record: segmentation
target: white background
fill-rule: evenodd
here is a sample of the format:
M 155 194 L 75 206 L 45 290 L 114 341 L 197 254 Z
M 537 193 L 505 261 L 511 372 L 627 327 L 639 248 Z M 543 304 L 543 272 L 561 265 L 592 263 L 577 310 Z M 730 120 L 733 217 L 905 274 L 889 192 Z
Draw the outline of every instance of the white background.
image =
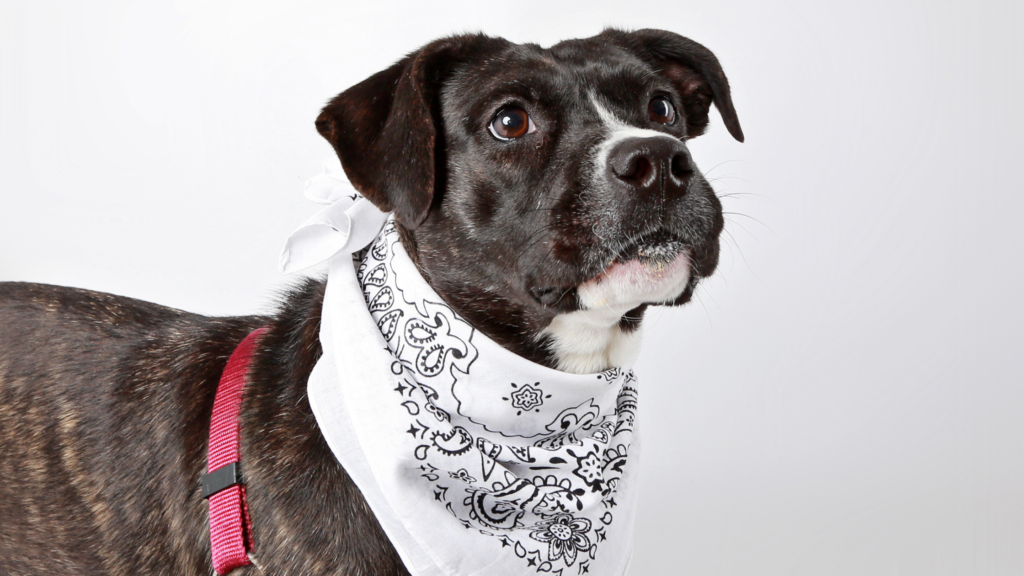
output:
M 726 199 L 728 233 L 720 270 L 687 309 L 651 313 L 639 370 L 646 458 L 633 575 L 1024 575 L 1024 308 L 1021 304 L 1024 197 L 1016 170 L 1022 156 L 1021 2 L 657 2 L 617 1 L 488 3 L 480 2 L 37 2 L 3 0 L 0 11 L 0 280 L 29 280 L 109 291 L 208 314 L 243 314 L 269 310 L 278 289 L 291 281 L 277 274 L 277 255 L 286 236 L 317 207 L 301 198 L 302 181 L 316 174 L 329 148 L 316 133 L 312 121 L 328 98 L 437 36 L 468 29 L 541 44 L 598 33 L 604 25 L 665 28 L 692 37 L 715 51 L 729 75 L 747 144 L 733 142 L 715 114 L 709 134 L 690 143 L 696 159 Z

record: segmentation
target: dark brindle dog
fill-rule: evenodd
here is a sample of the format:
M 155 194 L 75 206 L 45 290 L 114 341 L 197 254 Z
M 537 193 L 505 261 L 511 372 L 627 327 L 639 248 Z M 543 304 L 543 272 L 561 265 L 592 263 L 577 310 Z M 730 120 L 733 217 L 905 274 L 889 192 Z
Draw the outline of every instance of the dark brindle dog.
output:
M 714 102 L 732 136 L 743 140 L 725 76 L 713 53 L 695 42 L 665 31 L 607 31 L 593 38 L 564 42 L 547 49 L 474 34 L 438 40 L 332 99 L 316 121 L 317 130 L 334 146 L 353 185 L 380 208 L 395 212 L 403 243 L 427 280 L 446 301 L 485 334 L 525 358 L 568 371 L 593 372 L 628 359 L 634 353 L 640 319 L 646 305 L 687 303 L 698 281 L 716 268 L 723 214 L 714 192 L 692 163 L 685 141 L 704 132 Z M 318 330 L 324 282 L 310 279 L 289 293 L 273 316 L 207 318 L 127 298 L 67 288 L 21 283 L 0 284 L 0 574 L 212 574 L 207 505 L 200 496 L 213 397 L 227 357 L 246 334 L 262 325 L 270 327 L 257 350 L 240 420 L 256 560 L 266 574 L 408 574 L 365 502 L 322 438 L 305 396 L 307 378 L 320 353 Z M 260 573 L 255 565 L 237 572 Z

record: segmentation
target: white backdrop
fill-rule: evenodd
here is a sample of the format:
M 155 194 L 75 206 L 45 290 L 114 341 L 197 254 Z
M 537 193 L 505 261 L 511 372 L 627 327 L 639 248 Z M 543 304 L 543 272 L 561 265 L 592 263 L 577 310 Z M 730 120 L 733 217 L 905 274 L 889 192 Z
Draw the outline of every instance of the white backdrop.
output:
M 541 44 L 598 33 L 604 25 L 665 28 L 695 38 L 716 52 L 729 75 L 747 144 L 732 141 L 715 115 L 709 134 L 690 143 L 697 163 L 710 174 L 730 213 L 722 266 L 689 308 L 649 314 L 647 340 L 638 368 L 646 451 L 675 450 L 666 461 L 645 461 L 633 575 L 1024 575 L 1024 308 L 1021 304 L 1024 195 L 1013 171 L 1022 156 L 1022 6 L 1020 2 L 750 1 L 681 2 L 354 2 L 37 2 L 7 0 L 0 4 L 0 280 L 31 280 L 115 292 L 207 314 L 242 314 L 268 310 L 278 289 L 289 282 L 275 270 L 282 240 L 316 208 L 301 197 L 301 186 L 330 151 L 312 125 L 325 100 L 438 35 L 473 30 Z M 672 364 L 682 362 L 684 377 L 669 377 Z

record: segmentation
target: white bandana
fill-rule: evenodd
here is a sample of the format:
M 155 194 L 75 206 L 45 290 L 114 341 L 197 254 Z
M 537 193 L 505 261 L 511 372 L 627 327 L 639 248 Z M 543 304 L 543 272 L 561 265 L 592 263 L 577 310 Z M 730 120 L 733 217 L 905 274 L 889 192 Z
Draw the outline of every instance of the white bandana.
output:
M 621 576 L 626 572 L 632 548 L 638 446 L 634 430 L 637 384 L 629 368 L 614 368 L 598 374 L 578 375 L 550 369 L 515 355 L 479 332 L 452 310 L 423 279 L 401 245 L 392 219 L 351 190 L 339 169 L 327 167 L 325 174 L 307 183 L 307 197 L 330 204 L 292 235 L 282 257 L 282 270 L 293 271 L 330 259 L 320 335 L 323 352 L 308 381 L 308 396 L 318 424 L 331 449 L 358 487 L 413 576 L 520 576 L 530 574 Z

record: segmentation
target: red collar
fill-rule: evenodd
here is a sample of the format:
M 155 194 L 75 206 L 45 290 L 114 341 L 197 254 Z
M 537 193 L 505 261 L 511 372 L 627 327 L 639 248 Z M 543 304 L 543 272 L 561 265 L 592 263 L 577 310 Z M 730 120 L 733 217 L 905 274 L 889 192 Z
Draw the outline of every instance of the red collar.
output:
M 262 327 L 252 332 L 239 344 L 230 357 L 221 377 L 215 397 L 210 428 L 208 466 L 208 473 L 203 476 L 203 497 L 209 500 L 211 550 L 214 569 L 222 576 L 236 568 L 252 564 L 247 553 L 252 549 L 251 526 L 246 498 L 246 486 L 242 483 L 239 446 L 240 428 L 239 415 L 244 388 L 257 342 L 268 327 Z

